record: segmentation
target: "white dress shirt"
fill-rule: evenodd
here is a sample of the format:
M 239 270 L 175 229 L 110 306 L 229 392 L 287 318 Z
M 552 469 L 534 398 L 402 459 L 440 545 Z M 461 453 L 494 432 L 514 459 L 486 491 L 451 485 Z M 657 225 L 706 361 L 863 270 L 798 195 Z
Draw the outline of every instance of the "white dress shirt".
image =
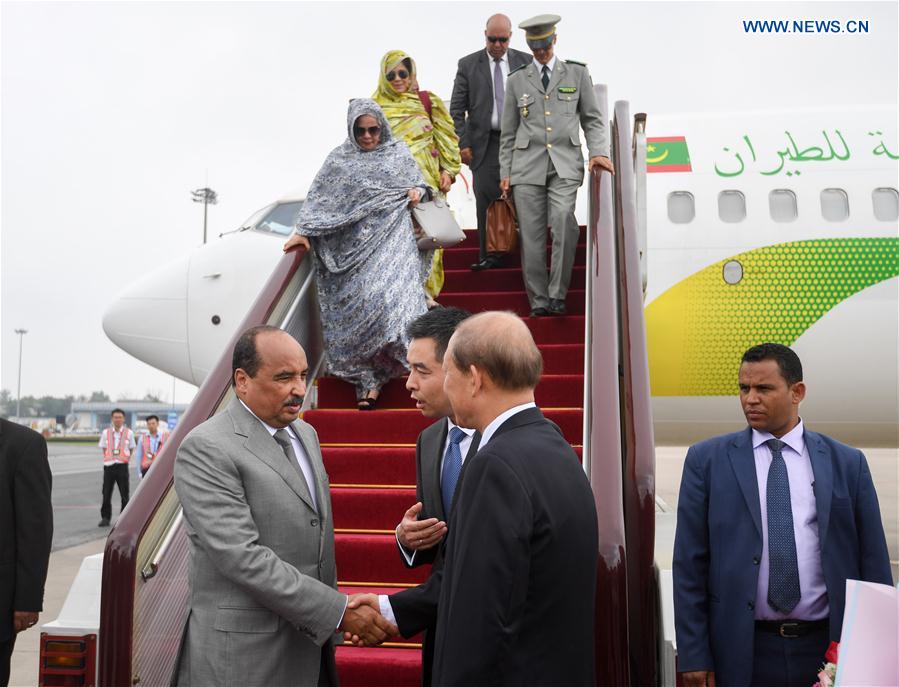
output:
M 301 442 L 294 432 L 292 426 L 284 428 L 287 432 L 291 442 L 292 447 L 298 463 L 306 482 L 316 512 L 318 512 L 316 481 L 315 475 L 310 461 Z M 251 413 L 265 428 L 273 438 L 278 429 L 270 426 L 255 415 L 251 409 L 240 399 L 238 399 L 247 411 Z
M 490 77 L 491 89 L 493 93 L 493 106 L 491 118 L 491 128 L 495 131 L 501 130 L 501 117 L 496 104 L 496 92 L 494 80 L 495 58 L 487 51 L 490 70 Z M 500 60 L 500 68 L 502 73 L 503 83 L 505 85 L 510 72 L 509 64 L 508 51 Z
M 511 408 L 505 411 L 495 418 L 492 422 L 488 424 L 483 433 L 479 445 L 479 451 L 484 448 L 497 430 L 504 422 L 513 416 L 527 409 L 536 407 L 535 402 L 529 402 Z
M 755 610 L 755 618 L 765 620 L 780 620 L 784 619 L 817 620 L 829 616 L 829 606 L 823 572 L 814 486 L 814 476 L 808 451 L 804 439 L 804 428 L 801 419 L 796 427 L 779 439 L 786 444 L 781 450 L 787 470 L 800 585 L 800 601 L 789 614 L 782 614 L 768 604 L 769 562 L 767 517 L 767 478 L 772 459 L 771 451 L 766 442 L 776 437 L 769 433 L 751 430 L 760 503 L 763 546 L 759 569 Z
M 438 475 L 442 476 L 442 471 L 447 449 L 450 441 L 450 432 L 453 428 L 457 427 L 465 434 L 465 438 L 459 443 L 463 466 L 472 442 L 473 435 L 476 430 L 460 427 L 447 417 L 447 427 L 446 438 L 442 448 L 440 461 L 438 467 Z M 417 552 L 416 550 L 407 549 L 400 543 L 398 535 L 399 525 L 397 525 L 396 532 L 397 544 L 402 554 L 408 565 L 412 566 Z
M 545 66 L 548 68 L 550 81 L 552 78 L 552 74 L 555 67 L 558 58 L 554 55 L 547 63 Z M 533 61 L 533 65 L 537 71 L 538 78 L 542 80 L 543 70 L 544 65 L 539 62 L 534 57 Z

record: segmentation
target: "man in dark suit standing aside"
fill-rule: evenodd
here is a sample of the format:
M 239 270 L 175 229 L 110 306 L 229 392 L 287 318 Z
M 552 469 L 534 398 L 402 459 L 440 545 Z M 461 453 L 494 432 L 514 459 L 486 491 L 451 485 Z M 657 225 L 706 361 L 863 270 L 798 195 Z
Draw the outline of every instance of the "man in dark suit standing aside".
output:
M 745 352 L 739 372 L 740 401 L 749 426 L 740 432 L 712 438 L 691 447 L 685 461 L 679 499 L 673 563 L 674 599 L 678 662 L 685 687 L 807 687 L 814 682 L 830 640 L 840 640 L 847 578 L 892 585 L 888 552 L 871 474 L 862 452 L 805 428 L 798 409 L 806 394 L 799 357 L 786 346 L 766 342 Z
M 457 327 L 444 359 L 445 389 L 458 423 L 477 428 L 482 437 L 477 454 L 471 458 L 456 494 L 448 530 L 444 563 L 423 586 L 379 599 L 383 612 L 395 615 L 401 634 L 409 637 L 437 618 L 433 683 L 442 687 L 586 685 L 594 684 L 594 605 L 598 548 L 596 512 L 591 487 L 571 446 L 534 404 L 534 390 L 543 368 L 540 353 L 523 321 L 510 313 L 486 312 L 467 319 Z
M 486 227 L 486 212 L 490 203 L 500 197 L 499 178 L 499 144 L 506 80 L 510 72 L 529 62 L 532 57 L 527 53 L 509 48 L 512 31 L 511 21 L 506 15 L 496 14 L 488 20 L 485 31 L 486 47 L 460 59 L 451 98 L 450 111 L 459 140 L 462 161 L 472 170 L 476 207 L 479 242 L 479 261 L 471 266 L 474 271 L 499 266 L 502 256 L 487 254 Z
M 436 308 L 413 320 L 406 329 L 410 340 L 407 356 L 410 372 L 406 385 L 422 415 L 437 420 L 419 434 L 416 446 L 416 492 L 418 502 L 407 511 L 396 529 L 398 546 L 404 563 L 411 568 L 431 562 L 436 570 L 442 565 L 445 548 L 441 545 L 447 530 L 446 522 L 452 509 L 453 494 L 467 460 L 477 451 L 480 437 L 475 430 L 457 426 L 452 408 L 443 388 L 444 374 L 442 365 L 449 341 L 458 324 L 470 316 L 469 312 L 456 308 Z M 422 683 L 424 687 L 430 686 L 434 648 L 432 625 L 425 633 L 422 660 Z
M 10 676 L 10 661 L 17 634 L 35 625 L 42 609 L 45 583 L 53 534 L 53 514 L 51 500 L 51 474 L 48 462 L 46 442 L 39 433 L 0 418 L 0 526 L 0 685 L 7 686 Z

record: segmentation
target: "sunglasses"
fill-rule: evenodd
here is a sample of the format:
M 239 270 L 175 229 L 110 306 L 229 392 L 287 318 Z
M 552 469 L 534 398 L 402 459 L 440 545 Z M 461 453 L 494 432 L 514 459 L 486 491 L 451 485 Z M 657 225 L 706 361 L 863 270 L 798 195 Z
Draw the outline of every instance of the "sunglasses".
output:
M 395 71 L 391 71 L 386 74 L 387 81 L 392 81 L 396 78 L 405 79 L 409 77 L 409 72 L 405 70 L 399 70 Z
M 380 134 L 381 128 L 380 126 L 363 127 L 356 126 L 354 129 L 354 134 L 356 138 L 360 138 L 366 134 L 367 132 L 369 136 L 375 137 Z
M 487 40 L 491 43 L 496 43 L 498 42 L 504 44 L 509 41 L 509 37 L 499 36 L 486 36 Z

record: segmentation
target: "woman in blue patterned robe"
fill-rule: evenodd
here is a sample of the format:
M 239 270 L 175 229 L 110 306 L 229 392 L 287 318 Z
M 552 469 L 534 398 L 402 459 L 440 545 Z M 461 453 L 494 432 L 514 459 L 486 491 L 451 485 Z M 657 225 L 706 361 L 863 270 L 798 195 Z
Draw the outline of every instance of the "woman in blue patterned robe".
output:
M 413 233 L 410 210 L 426 193 L 427 185 L 405 142 L 395 139 L 380 107 L 372 99 L 352 99 L 347 115 L 348 139 L 330 153 L 313 181 L 296 222 L 295 233 L 285 246 L 285 250 L 297 245 L 311 245 L 329 373 L 354 385 L 360 409 L 373 409 L 381 386 L 391 378 L 406 374 L 407 324 L 427 310 L 421 283 L 430 266 L 431 252 L 419 252 Z

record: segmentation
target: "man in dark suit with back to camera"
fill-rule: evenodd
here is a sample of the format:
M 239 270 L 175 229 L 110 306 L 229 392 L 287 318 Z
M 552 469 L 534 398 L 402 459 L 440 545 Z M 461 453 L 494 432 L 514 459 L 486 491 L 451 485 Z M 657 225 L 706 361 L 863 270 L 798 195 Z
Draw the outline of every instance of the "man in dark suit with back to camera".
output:
M 478 449 L 480 436 L 475 430 L 457 426 L 452 408 L 443 388 L 444 374 L 442 365 L 449 341 L 458 324 L 470 316 L 469 312 L 456 308 L 439 308 L 431 310 L 411 322 L 406 330 L 410 340 L 407 356 L 410 372 L 406 385 L 422 415 L 437 420 L 419 434 L 416 446 L 416 490 L 418 502 L 409 509 L 396 529 L 398 545 L 404 563 L 411 568 L 430 562 L 438 569 L 442 565 L 445 548 L 441 545 L 446 533 L 453 496 L 465 465 Z M 422 658 L 422 684 L 426 687 L 431 684 L 434 646 L 432 625 L 425 633 Z
M 501 13 L 488 18 L 485 31 L 486 47 L 460 59 L 451 97 L 450 111 L 459 140 L 462 162 L 469 166 L 472 172 L 476 207 L 479 242 L 479 261 L 470 267 L 475 271 L 499 266 L 502 259 L 501 255 L 487 253 L 486 214 L 488 206 L 500 196 L 499 177 L 499 143 L 506 83 L 509 73 L 530 61 L 531 57 L 528 53 L 509 48 L 512 32 L 511 20 Z
M 36 624 L 42 608 L 53 530 L 53 513 L 51 499 L 51 473 L 48 462 L 46 442 L 40 434 L 10 421 L 0 418 L 0 686 L 6 687 L 10 678 L 10 661 L 18 633 L 28 629 Z
M 745 352 L 739 372 L 740 401 L 749 426 L 742 431 L 709 439 L 690 448 L 685 459 L 679 499 L 673 563 L 674 600 L 678 663 L 685 687 L 807 687 L 814 682 L 830 640 L 840 640 L 847 578 L 892 585 L 889 559 L 875 488 L 863 452 L 806 429 L 798 411 L 806 393 L 800 359 L 788 346 L 766 342 Z
M 468 318 L 456 327 L 444 359 L 445 389 L 458 423 L 476 428 L 482 436 L 477 454 L 470 458 L 454 498 L 443 566 L 419 587 L 375 600 L 387 617 L 394 615 L 402 635 L 410 636 L 437 620 L 433 683 L 442 687 L 588 685 L 594 682 L 594 603 L 597 567 L 597 521 L 592 491 L 575 453 L 556 427 L 546 420 L 534 402 L 534 390 L 543 368 L 540 353 L 524 323 L 511 313 L 487 312 Z

